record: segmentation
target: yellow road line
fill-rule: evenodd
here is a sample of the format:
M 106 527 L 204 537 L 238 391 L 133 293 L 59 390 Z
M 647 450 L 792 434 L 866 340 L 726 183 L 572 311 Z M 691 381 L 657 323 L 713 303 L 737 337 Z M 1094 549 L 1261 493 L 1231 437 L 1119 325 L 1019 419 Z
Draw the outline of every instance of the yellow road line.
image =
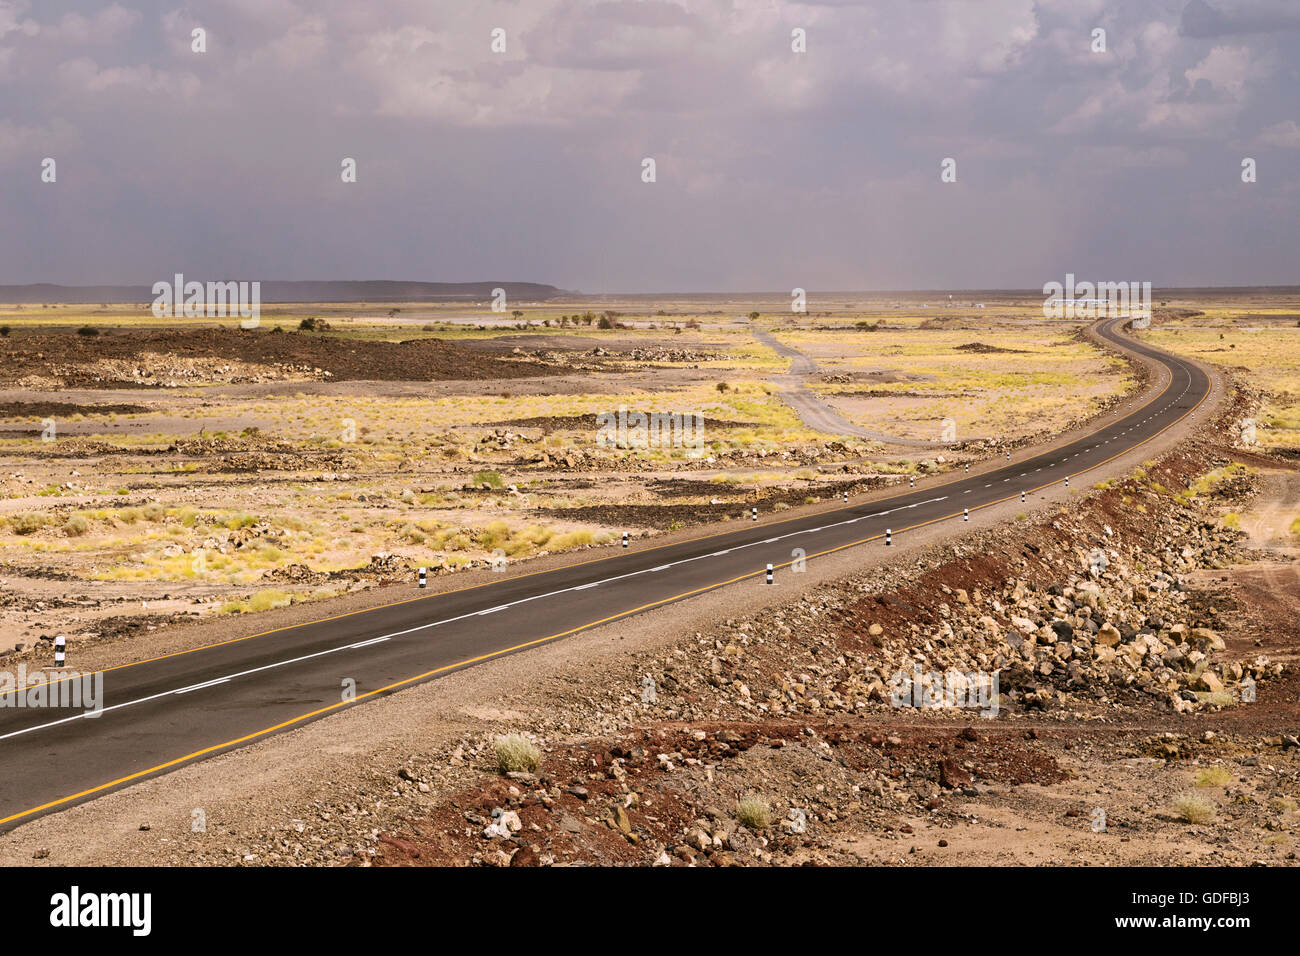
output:
M 752 572 L 737 577 L 659 600 L 554 634 L 436 668 L 361 694 L 353 699 L 324 707 L 234 739 L 202 749 L 155 766 L 0 819 L 0 827 L 5 824 L 60 805 L 149 775 L 199 757 L 250 741 L 301 722 L 442 673 L 481 662 L 551 641 L 667 603 L 740 581 L 761 572 Z

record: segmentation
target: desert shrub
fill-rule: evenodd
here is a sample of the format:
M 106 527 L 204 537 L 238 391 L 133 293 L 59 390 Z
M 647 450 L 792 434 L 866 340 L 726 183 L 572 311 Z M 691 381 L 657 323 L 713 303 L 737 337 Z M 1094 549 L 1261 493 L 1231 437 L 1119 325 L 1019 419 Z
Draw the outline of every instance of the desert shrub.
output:
M 268 543 L 264 543 L 258 547 L 257 552 L 259 559 L 269 563 L 274 563 L 280 561 L 284 556 L 284 552 L 279 548 Z
M 1232 706 L 1237 703 L 1237 698 L 1231 693 L 1225 690 L 1214 692 L 1197 692 L 1198 699 L 1209 706 L 1222 708 Z
M 613 322 L 607 317 L 602 316 L 597 323 L 597 328 L 607 330 L 615 328 Z
M 536 771 L 541 761 L 541 751 L 529 740 L 521 734 L 510 734 L 496 737 L 494 744 L 494 750 L 498 769 L 501 773 L 520 772 L 531 773 Z
M 257 592 L 244 601 L 228 602 L 221 607 L 219 613 L 226 614 L 236 614 L 263 611 L 290 605 L 293 601 L 293 596 L 289 593 L 281 590 L 269 589 Z
M 472 482 L 477 485 L 486 484 L 495 489 L 499 489 L 504 487 L 504 481 L 498 472 L 494 471 L 481 471 L 476 473 L 472 477 Z
M 755 831 L 767 828 L 771 823 L 771 814 L 767 803 L 758 796 L 751 795 L 745 797 L 738 801 L 736 809 L 736 819 L 743 826 Z
M 1194 783 L 1199 787 L 1207 787 L 1224 786 L 1232 781 L 1233 775 L 1228 769 L 1220 766 L 1214 766 L 1203 769 L 1197 776 Z
M 477 535 L 476 541 L 484 550 L 492 550 L 504 544 L 508 540 L 510 535 L 509 526 L 503 521 L 498 520 L 489 524 L 486 529 Z
M 86 337 L 94 337 L 99 335 L 100 333 L 98 329 L 92 326 L 87 325 L 81 327 L 77 330 L 77 334 Z
M 1174 801 L 1173 808 L 1177 816 L 1188 823 L 1201 824 L 1209 822 L 1214 816 L 1214 806 L 1208 801 L 1192 792 L 1178 796 Z
M 65 535 L 71 537 L 78 537 L 88 533 L 90 526 L 89 522 L 84 516 L 78 515 L 74 515 L 67 520 L 62 529 Z
M 564 550 L 570 548 L 590 545 L 594 543 L 594 537 L 591 531 L 581 530 L 556 535 L 547 542 L 553 551 Z
M 3 325 L 5 326 L 0 326 L 0 337 L 9 337 L 12 329 L 7 325 Z
M 47 524 L 49 519 L 42 514 L 28 512 L 14 515 L 9 521 L 15 534 L 22 535 L 29 535 L 39 530 Z

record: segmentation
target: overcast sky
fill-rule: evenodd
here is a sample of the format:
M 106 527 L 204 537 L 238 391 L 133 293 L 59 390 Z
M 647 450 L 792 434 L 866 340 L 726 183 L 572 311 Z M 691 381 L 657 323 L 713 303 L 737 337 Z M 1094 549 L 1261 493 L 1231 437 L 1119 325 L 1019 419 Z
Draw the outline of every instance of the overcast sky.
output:
M 1039 287 L 1050 279 L 1135 280 L 1164 285 L 1300 284 L 1300 2 L 1293 0 L 846 0 L 791 4 L 774 0 L 229 0 L 130 2 L 0 0 L 0 282 L 151 283 L 180 271 L 195 279 L 533 280 L 587 292 Z M 1256 159 L 1258 182 L 1242 183 L 1242 158 Z M 341 182 L 343 158 L 356 158 L 357 183 Z M 941 183 L 941 161 L 955 158 L 957 182 Z M 191 51 L 193 28 L 207 30 L 207 52 Z M 57 182 L 41 182 L 43 158 L 55 158 Z M 655 158 L 657 182 L 642 183 L 643 158 Z M 806 30 L 806 53 L 792 52 L 792 29 Z M 1106 30 L 1106 53 L 1091 52 L 1095 27 Z M 491 51 L 493 28 L 505 30 L 506 53 Z

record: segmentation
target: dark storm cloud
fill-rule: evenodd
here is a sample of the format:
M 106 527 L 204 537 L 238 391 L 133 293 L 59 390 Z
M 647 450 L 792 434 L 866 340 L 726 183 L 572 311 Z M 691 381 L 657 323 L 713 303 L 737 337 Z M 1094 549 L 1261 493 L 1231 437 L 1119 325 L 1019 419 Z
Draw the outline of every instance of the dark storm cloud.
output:
M 592 291 L 1039 286 L 1064 274 L 1194 285 L 1296 282 L 1300 195 L 1300 36 L 1292 3 L 1068 0 L 922 0 L 792 4 L 761 0 L 542 0 L 468 4 L 402 0 L 215 0 L 203 4 L 0 0 L 0 216 L 0 282 L 147 282 L 176 273 L 254 278 L 518 279 Z M 1240 161 L 1256 158 L 1260 182 L 1241 183 Z M 40 183 L 42 158 L 57 159 L 58 183 Z M 340 182 L 342 158 L 358 160 L 358 183 Z M 191 29 L 208 30 L 208 52 L 190 52 Z M 944 157 L 957 159 L 958 182 L 939 182 Z M 656 159 L 658 182 L 641 183 L 642 158 Z M 807 31 L 807 54 L 791 52 L 792 29 Z M 1106 29 L 1107 52 L 1091 53 L 1092 29 Z M 491 52 L 491 30 L 506 30 L 507 52 Z

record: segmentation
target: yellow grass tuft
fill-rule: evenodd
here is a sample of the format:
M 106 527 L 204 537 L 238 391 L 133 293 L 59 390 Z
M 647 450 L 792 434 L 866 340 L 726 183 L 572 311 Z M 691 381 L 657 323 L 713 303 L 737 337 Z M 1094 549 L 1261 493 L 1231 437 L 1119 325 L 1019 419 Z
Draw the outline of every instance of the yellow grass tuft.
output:
M 496 737 L 494 744 L 494 749 L 498 770 L 504 774 L 512 772 L 524 772 L 531 773 L 536 771 L 541 761 L 541 753 L 537 746 L 521 734 L 509 734 Z
M 1213 766 L 1204 769 L 1198 773 L 1194 783 L 1199 787 L 1206 787 L 1225 786 L 1233 780 L 1233 775 L 1228 769 L 1221 766 Z
M 1214 818 L 1215 812 L 1214 805 L 1195 793 L 1186 793 L 1177 797 L 1173 804 L 1173 809 L 1179 818 L 1189 823 L 1196 824 L 1202 824 L 1210 822 Z
M 736 819 L 742 825 L 754 831 L 765 829 L 771 825 L 771 816 L 770 809 L 767 804 L 762 798 L 755 795 L 750 795 L 738 800 L 736 811 Z

